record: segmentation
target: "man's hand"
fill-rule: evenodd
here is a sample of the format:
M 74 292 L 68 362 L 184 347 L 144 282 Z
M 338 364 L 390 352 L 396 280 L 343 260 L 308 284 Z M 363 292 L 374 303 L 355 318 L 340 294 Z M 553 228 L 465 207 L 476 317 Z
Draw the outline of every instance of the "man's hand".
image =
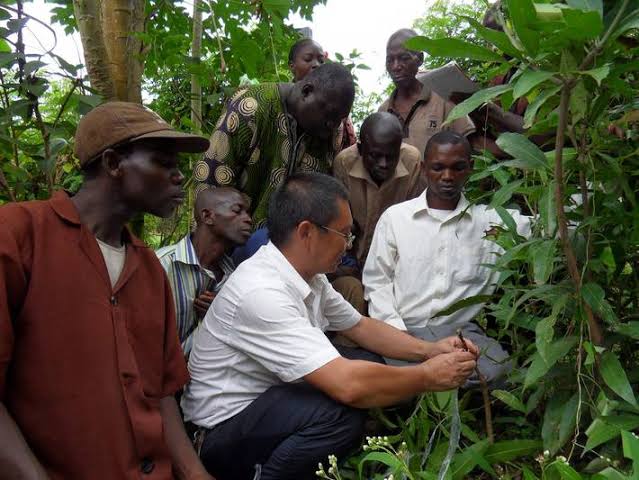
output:
M 469 376 L 473 373 L 476 363 L 476 355 L 469 351 L 455 351 L 451 353 L 443 353 L 432 358 L 421 364 L 425 372 L 425 381 L 424 390 L 429 391 L 444 391 L 454 389 L 463 385 Z
M 197 317 L 201 319 L 204 317 L 216 295 L 215 293 L 209 291 L 205 291 L 194 299 L 194 307 Z
M 465 338 L 465 347 L 459 337 L 451 336 L 438 341 L 432 344 L 429 354 L 430 358 L 443 354 L 459 351 L 466 351 L 466 347 L 473 356 L 475 360 L 479 357 L 479 350 L 475 344 L 469 340 Z

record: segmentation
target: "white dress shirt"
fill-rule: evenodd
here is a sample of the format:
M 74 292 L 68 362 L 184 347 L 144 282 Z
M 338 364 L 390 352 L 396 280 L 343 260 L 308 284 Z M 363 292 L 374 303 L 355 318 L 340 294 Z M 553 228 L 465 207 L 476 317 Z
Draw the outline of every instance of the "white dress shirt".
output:
M 494 264 L 498 254 L 503 253 L 503 249 L 493 242 L 484 238 L 487 231 L 503 222 L 495 210 L 483 205 L 470 205 L 463 195 L 454 211 L 436 210 L 428 207 L 425 190 L 419 197 L 393 206 L 386 210 L 378 222 L 363 272 L 363 282 L 370 315 L 403 330 L 434 325 L 451 324 L 461 325 L 472 320 L 482 308 L 481 304 L 466 307 L 447 316 L 432 317 L 462 299 L 477 295 L 493 293 L 497 274 L 486 265 Z M 523 216 L 518 211 L 508 210 L 517 225 L 518 233 L 527 238 L 530 234 L 530 217 Z
M 186 387 L 182 400 L 185 419 L 198 425 L 210 428 L 240 412 L 271 386 L 296 381 L 338 357 L 338 353 L 323 332 L 327 330 L 341 331 L 352 327 L 360 321 L 361 315 L 332 288 L 325 275 L 315 275 L 308 284 L 270 241 L 252 257 L 241 264 L 230 277 L 212 303 L 200 327 L 196 330 L 189 362 L 191 381 Z

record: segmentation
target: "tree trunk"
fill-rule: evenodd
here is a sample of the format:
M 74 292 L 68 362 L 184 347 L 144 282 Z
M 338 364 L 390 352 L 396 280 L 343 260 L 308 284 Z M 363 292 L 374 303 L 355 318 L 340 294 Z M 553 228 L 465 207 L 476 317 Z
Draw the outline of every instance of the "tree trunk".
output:
M 84 49 L 85 62 L 92 87 L 107 100 L 131 101 L 141 103 L 141 82 L 144 65 L 142 53 L 142 43 L 136 34 L 144 31 L 144 0 L 74 0 L 74 9 Z
M 191 77 L 191 119 L 194 129 L 199 133 L 202 129 L 202 109 L 201 86 L 198 75 L 194 73 Z M 202 38 L 202 12 L 200 8 L 201 0 L 194 0 L 193 5 L 193 21 L 192 40 L 191 55 L 194 62 L 200 63 Z

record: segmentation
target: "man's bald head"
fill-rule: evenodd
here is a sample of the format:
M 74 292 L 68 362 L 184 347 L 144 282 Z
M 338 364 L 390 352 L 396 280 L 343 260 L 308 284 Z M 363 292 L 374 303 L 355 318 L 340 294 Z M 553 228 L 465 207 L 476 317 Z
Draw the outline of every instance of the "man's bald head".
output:
M 225 242 L 230 246 L 244 244 L 250 235 L 251 231 L 251 218 L 248 212 L 249 205 L 246 196 L 234 188 L 228 187 L 218 187 L 205 189 L 199 192 L 196 198 L 194 210 L 196 221 L 196 231 L 201 230 L 207 235 L 212 235 Z
M 387 49 L 392 45 L 400 44 L 399 45 L 403 46 L 404 42 L 411 38 L 418 36 L 417 32 L 412 29 L 404 28 L 398 30 L 391 35 L 388 40 L 387 45 Z
M 375 139 L 387 141 L 392 141 L 398 139 L 401 143 L 402 133 L 401 123 L 395 115 L 387 112 L 376 112 L 367 117 L 364 121 L 360 130 L 360 138 L 362 142 L 367 142 L 371 139 Z
M 365 167 L 374 181 L 380 185 L 391 177 L 394 173 L 398 163 L 403 135 L 401 124 L 395 115 L 387 112 L 377 112 L 366 118 L 360 130 L 360 141 L 357 146 Z

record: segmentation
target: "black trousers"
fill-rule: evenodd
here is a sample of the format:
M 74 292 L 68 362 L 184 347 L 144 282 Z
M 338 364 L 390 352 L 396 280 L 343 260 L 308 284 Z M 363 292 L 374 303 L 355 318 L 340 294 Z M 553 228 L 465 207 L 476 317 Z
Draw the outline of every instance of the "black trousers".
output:
M 202 446 L 200 456 L 206 469 L 219 480 L 253 480 L 257 466 L 261 471 L 260 480 L 314 480 L 318 462 L 328 463 L 327 456 L 333 454 L 342 460 L 359 445 L 363 436 L 364 423 L 368 412 L 340 404 L 309 384 L 300 383 L 274 386 L 262 394 L 241 412 L 208 432 Z M 346 357 L 382 362 L 381 357 L 362 350 L 339 347 L 340 353 Z

